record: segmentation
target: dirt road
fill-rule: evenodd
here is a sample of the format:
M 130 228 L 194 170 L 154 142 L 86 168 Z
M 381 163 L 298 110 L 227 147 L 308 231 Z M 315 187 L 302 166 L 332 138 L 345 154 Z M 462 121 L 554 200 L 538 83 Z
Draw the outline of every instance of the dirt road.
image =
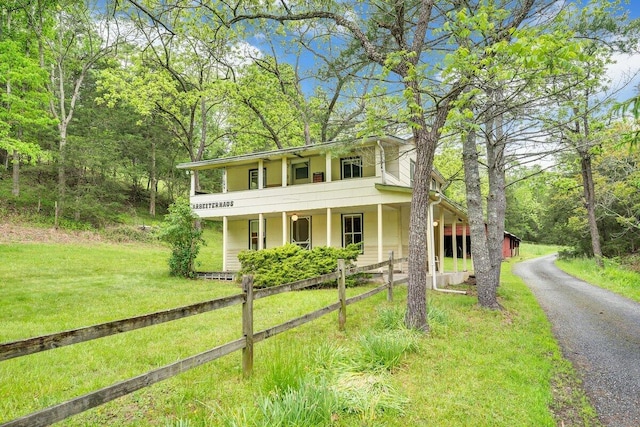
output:
M 524 279 L 545 311 L 552 325 L 554 334 L 567 358 L 572 361 L 577 371 L 583 380 L 586 392 L 596 409 L 603 425 L 619 427 L 640 427 L 640 304 L 577 279 L 563 272 L 554 265 L 555 255 L 523 262 L 514 266 L 514 272 Z

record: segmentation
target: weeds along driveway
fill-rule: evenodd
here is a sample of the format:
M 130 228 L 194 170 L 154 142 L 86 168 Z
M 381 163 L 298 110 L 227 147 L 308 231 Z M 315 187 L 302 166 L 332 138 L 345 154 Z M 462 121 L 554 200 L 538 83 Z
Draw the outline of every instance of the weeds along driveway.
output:
M 552 325 L 554 335 L 558 341 L 566 358 L 572 361 L 583 382 L 585 390 L 604 425 L 617 427 L 640 426 L 640 304 L 603 289 L 591 285 L 565 273 L 554 265 L 556 254 L 523 262 L 514 266 L 513 272 L 521 277 L 533 292 Z

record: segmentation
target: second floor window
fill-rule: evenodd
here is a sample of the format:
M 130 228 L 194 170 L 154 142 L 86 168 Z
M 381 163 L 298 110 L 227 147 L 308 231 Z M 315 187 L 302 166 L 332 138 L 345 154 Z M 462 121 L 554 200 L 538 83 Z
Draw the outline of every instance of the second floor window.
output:
M 309 182 L 309 161 L 294 163 L 292 166 L 292 184 L 303 184 Z
M 249 189 L 258 189 L 259 187 L 259 182 L 258 169 L 250 169 L 249 172 Z M 266 187 L 266 168 L 264 168 L 263 171 L 263 187 Z
M 353 157 L 345 158 L 341 159 L 341 167 L 342 179 L 357 178 L 362 177 L 362 157 Z

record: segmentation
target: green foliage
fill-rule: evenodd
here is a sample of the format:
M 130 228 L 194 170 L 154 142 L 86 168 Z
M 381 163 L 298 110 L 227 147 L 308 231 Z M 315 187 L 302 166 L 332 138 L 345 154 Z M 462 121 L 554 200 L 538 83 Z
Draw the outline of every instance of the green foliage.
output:
M 375 326 L 376 329 L 385 331 L 390 330 L 402 329 L 404 326 L 404 321 L 406 310 L 400 307 L 396 306 L 394 307 L 386 307 L 378 311 L 378 314 Z
M 40 157 L 45 157 L 45 152 L 37 143 L 37 132 L 56 123 L 48 117 L 47 106 L 49 95 L 46 89 L 47 73 L 39 65 L 37 59 L 27 53 L 29 49 L 25 47 L 27 34 L 23 33 L 13 34 L 14 39 L 3 40 L 4 33 L 0 32 L 0 99 L 0 148 L 10 153 L 16 151 L 32 164 Z
M 234 414 L 220 409 L 224 425 L 265 427 L 270 426 L 330 426 L 340 419 L 348 424 L 354 417 L 363 425 L 374 425 L 382 415 L 403 415 L 405 407 L 409 401 L 393 384 L 390 369 L 397 366 L 403 354 L 417 350 L 418 336 L 400 325 L 389 325 L 390 329 L 367 333 L 358 340 L 356 348 L 324 342 L 310 355 L 310 350 L 300 347 L 286 348 L 279 344 L 275 346 L 274 352 L 267 354 L 267 371 L 261 380 L 261 393 L 254 408 L 244 409 Z M 390 308 L 381 310 L 375 325 L 383 324 L 391 317 L 403 317 L 403 309 Z
M 195 260 L 204 241 L 202 238 L 202 230 L 196 226 L 195 221 L 197 218 L 193 213 L 187 199 L 180 198 L 169 207 L 169 212 L 165 217 L 165 221 L 161 226 L 158 232 L 158 237 L 169 244 L 173 250 L 169 260 L 170 274 L 176 276 L 188 278 L 195 278 Z
M 293 244 L 289 244 L 271 249 L 256 250 L 246 250 L 239 253 L 238 258 L 241 264 L 241 269 L 238 273 L 240 277 L 246 274 L 254 274 L 254 287 L 259 288 L 276 286 L 282 284 L 314 277 L 337 271 L 337 259 L 344 259 L 348 267 L 352 265 L 351 261 L 355 261 L 360 253 L 359 245 L 349 245 L 345 248 L 323 247 L 316 247 L 310 250 L 304 250 Z M 347 285 L 356 285 L 356 279 L 347 280 Z M 324 284 L 324 286 L 334 285 L 335 281 Z
M 579 162 L 574 159 L 567 158 L 561 173 L 546 172 L 536 177 L 529 184 L 521 183 L 511 193 L 519 196 L 512 200 L 506 218 L 520 219 L 522 226 L 528 224 L 537 224 L 538 229 L 530 236 L 536 236 L 542 242 L 570 246 L 560 255 L 572 257 L 592 254 L 591 245 L 583 197 L 582 178 L 579 169 Z M 640 246 L 640 180 L 640 151 L 629 151 L 627 147 L 619 144 L 620 139 L 624 133 L 624 129 L 617 126 L 606 132 L 607 141 L 601 144 L 602 148 L 601 153 L 592 159 L 593 178 L 596 192 L 596 211 L 603 255 L 613 257 L 635 252 Z M 522 237 L 529 238 L 525 233 Z
M 540 166 L 536 165 L 532 167 L 519 167 L 511 169 L 506 176 L 510 184 L 506 189 L 507 205 L 505 216 L 505 229 L 526 241 L 537 242 L 544 238 L 546 233 L 543 224 L 545 213 L 548 209 L 548 200 L 555 195 L 551 189 L 558 178 L 557 174 L 543 171 Z
M 398 389 L 392 385 L 391 375 L 387 371 L 378 372 L 344 372 L 336 378 L 333 388 L 337 395 L 341 411 L 347 414 L 355 414 L 363 425 L 384 425 L 375 423 L 381 414 L 400 416 L 404 415 L 406 405 L 411 401 L 402 395 Z
M 234 143 L 231 149 L 231 154 L 238 154 L 304 145 L 304 124 L 301 106 L 305 104 L 305 99 L 299 91 L 299 84 L 294 68 L 288 64 L 281 64 L 273 57 L 264 57 L 243 68 L 242 75 L 229 90 L 229 114 L 228 123 L 230 132 L 233 136 Z M 319 141 L 319 131 L 318 120 L 312 120 L 311 138 L 315 141 Z
M 284 369 L 288 355 L 307 368 L 299 377 L 311 384 L 330 385 L 340 401 L 332 421 L 334 426 L 455 426 L 470 425 L 498 427 L 527 425 L 546 426 L 557 425 L 549 408 L 559 387 L 552 387 L 552 367 L 564 363 L 546 318 L 530 291 L 512 274 L 502 274 L 505 279 L 500 288 L 512 296 L 499 313 L 478 309 L 473 297 L 430 293 L 430 304 L 445 312 L 450 329 L 448 336 L 429 336 L 418 352 L 403 359 L 401 370 L 358 373 L 352 360 L 359 354 L 359 337 L 381 322 L 374 313 L 378 307 L 387 305 L 382 294 L 350 306 L 346 331 L 337 331 L 334 316 L 325 316 L 298 329 L 266 340 L 256 346 L 257 356 L 253 380 L 242 382 L 239 357 L 225 357 L 164 382 L 79 415 L 68 421 L 74 425 L 127 425 L 152 426 L 174 425 L 251 427 L 263 425 L 255 403 L 264 398 L 262 377 L 273 354 L 266 349 L 276 347 Z M 0 335 L 5 342 L 152 312 L 238 293 L 237 285 L 229 282 L 200 281 L 196 286 L 185 286 L 185 280 L 168 277 L 164 260 L 169 251 L 159 246 L 131 244 L 33 244 L 0 244 L 0 256 L 12 262 L 0 264 Z M 4 361 L 0 379 L 0 423 L 7 421 L 167 364 L 237 338 L 239 313 L 235 310 L 220 310 L 162 326 L 92 341 L 90 351 L 83 345 L 29 356 L 29 364 L 20 359 Z M 305 310 L 335 301 L 335 289 L 287 293 L 287 304 L 264 304 L 261 310 L 264 319 L 297 317 Z M 402 318 L 406 302 L 406 288 L 395 287 L 395 303 L 388 308 Z M 522 254 L 546 252 L 544 248 L 522 244 Z M 43 401 L 32 396 L 48 396 Z M 502 264 L 507 270 L 511 261 Z
M 399 365 L 403 356 L 407 353 L 412 353 L 417 351 L 418 347 L 418 333 L 407 329 L 402 328 L 388 331 L 377 331 L 364 334 L 360 339 L 360 353 L 356 362 L 359 369 L 365 371 L 391 370 Z
M 267 396 L 258 400 L 257 404 L 260 416 L 260 422 L 254 425 L 258 426 L 306 427 L 329 426 L 332 422 L 332 417 L 338 405 L 338 399 L 332 388 L 321 382 L 305 381 L 296 389 L 289 389 L 282 393 Z
M 267 371 L 262 378 L 262 390 L 264 394 L 282 394 L 292 390 L 299 389 L 305 376 L 305 372 L 307 367 L 306 356 L 302 351 L 284 351 L 277 345 L 275 349 L 268 357 Z
M 124 243 L 135 242 L 150 243 L 155 241 L 155 237 L 151 231 L 151 230 L 141 228 L 136 226 L 126 225 L 117 225 L 119 226 L 106 227 L 100 233 L 108 240 L 114 242 L 120 242 Z
M 579 256 L 563 257 L 556 262 L 559 267 L 573 276 L 577 277 L 590 283 L 624 296 L 633 300 L 640 302 L 640 272 L 634 271 L 626 265 L 612 259 L 605 259 L 605 269 L 598 267 L 594 260 Z

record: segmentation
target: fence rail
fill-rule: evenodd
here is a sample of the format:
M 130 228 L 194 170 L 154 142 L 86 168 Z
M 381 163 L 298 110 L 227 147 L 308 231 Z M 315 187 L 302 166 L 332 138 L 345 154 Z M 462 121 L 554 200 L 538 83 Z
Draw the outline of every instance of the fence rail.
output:
M 339 311 L 338 324 L 340 329 L 344 328 L 346 320 L 346 307 L 388 289 L 388 300 L 393 298 L 393 285 L 405 283 L 407 279 L 393 280 L 393 272 L 394 262 L 405 262 L 406 258 L 394 260 L 392 251 L 388 261 L 367 266 L 350 269 L 345 268 L 344 260 L 339 260 L 338 271 L 308 279 L 268 288 L 253 290 L 253 276 L 243 276 L 243 293 L 172 309 L 77 329 L 16 341 L 0 344 L 0 361 L 87 341 L 146 327 L 236 305 L 243 303 L 243 337 L 187 358 L 98 390 L 2 424 L 0 427 L 37 427 L 49 425 L 108 402 L 239 350 L 243 350 L 243 375 L 250 376 L 253 368 L 253 345 L 256 343 L 314 320 L 333 311 Z M 280 324 L 255 333 L 253 331 L 253 300 L 310 287 L 338 278 L 338 302 Z M 384 267 L 388 267 L 388 277 L 386 283 L 366 292 L 346 299 L 345 282 L 347 276 Z
M 61 332 L 37 337 L 0 344 L 0 361 L 66 346 L 155 325 L 223 308 L 242 303 L 245 297 L 242 293 L 230 296 L 176 308 L 139 316 Z

